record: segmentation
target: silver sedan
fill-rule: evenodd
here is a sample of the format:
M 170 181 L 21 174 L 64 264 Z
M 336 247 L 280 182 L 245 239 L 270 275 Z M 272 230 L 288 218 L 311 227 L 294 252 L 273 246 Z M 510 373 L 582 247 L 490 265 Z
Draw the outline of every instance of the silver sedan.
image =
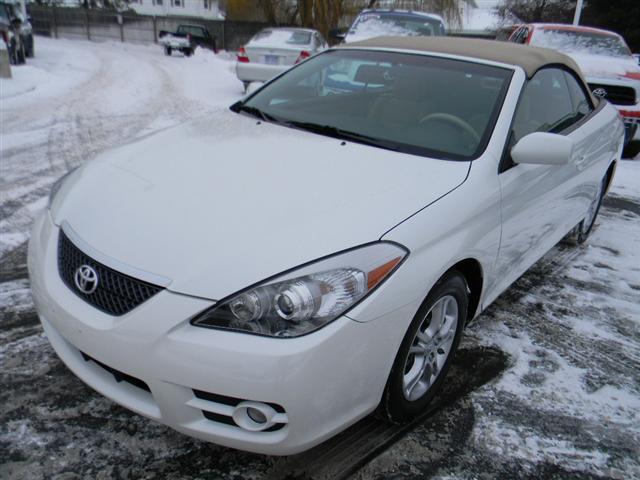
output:
M 240 48 L 237 55 L 236 73 L 239 80 L 243 82 L 245 90 L 251 82 L 263 82 L 267 81 L 305 59 L 329 47 L 322 35 L 317 30 L 296 28 L 268 28 L 257 33 L 245 46 Z

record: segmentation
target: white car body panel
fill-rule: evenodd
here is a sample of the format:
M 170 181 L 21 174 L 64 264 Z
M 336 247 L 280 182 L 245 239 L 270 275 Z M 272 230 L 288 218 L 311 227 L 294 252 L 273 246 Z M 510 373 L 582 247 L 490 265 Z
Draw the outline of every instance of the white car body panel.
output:
M 274 125 L 227 112 L 216 121 L 202 121 L 176 128 L 100 156 L 67 178 L 48 209 L 36 221 L 29 245 L 29 268 L 34 300 L 45 330 L 59 357 L 86 383 L 118 403 L 187 434 L 227 446 L 268 454 L 292 454 L 310 448 L 373 411 L 379 402 L 400 343 L 419 306 L 438 279 L 461 260 L 479 264 L 483 283 L 474 317 L 584 216 L 595 188 L 621 153 L 624 129 L 614 108 L 606 103 L 570 133 L 574 158 L 565 166 L 519 165 L 499 174 L 499 167 L 525 76 L 522 69 L 513 66 L 514 74 L 491 138 L 482 156 L 471 162 L 444 161 L 398 153 Z M 411 251 L 401 266 L 382 285 L 346 314 L 313 333 L 298 338 L 280 339 L 191 326 L 190 320 L 222 298 L 270 276 L 328 254 L 380 239 L 395 241 Z M 115 317 L 98 311 L 68 288 L 59 277 L 56 254 L 61 224 L 68 225 L 104 264 L 113 261 L 113 268 L 163 277 L 169 287 L 123 316 Z M 289 423 L 275 432 L 251 432 L 205 419 L 202 409 L 219 410 L 225 406 L 194 397 L 194 389 L 246 400 L 277 403 L 283 407 Z M 145 381 L 151 393 L 115 380 L 105 370 L 82 357 L 81 351 L 114 369 Z
M 46 212 L 36 222 L 29 246 L 29 265 L 35 302 L 47 335 L 57 354 L 74 373 L 93 388 L 125 407 L 189 435 L 235 448 L 273 455 L 293 454 L 316 445 L 371 412 L 377 405 L 384 386 L 379 380 L 388 373 L 397 344 L 404 333 L 399 330 L 388 331 L 388 325 L 411 314 L 409 309 L 393 312 L 387 321 L 363 325 L 344 316 L 311 335 L 285 340 L 192 327 L 187 320 L 214 303 L 206 300 L 164 291 L 129 314 L 117 318 L 100 312 L 77 296 L 60 281 L 56 261 L 58 230 Z M 193 406 L 193 388 L 243 399 L 277 403 L 284 406 L 289 420 L 288 426 L 276 432 L 248 432 L 207 420 L 198 405 Z M 144 380 L 150 386 L 151 394 L 123 382 L 117 382 L 105 370 L 83 359 L 80 352 L 88 353 L 95 359 L 120 371 Z M 204 408 L 215 409 L 219 405 L 209 402 Z M 373 341 L 361 342 L 363 337 L 370 337 Z
M 177 128 L 103 155 L 76 173 L 64 187 L 69 193 L 54 202 L 52 209 L 57 225 L 65 220 L 83 241 L 109 258 L 170 280 L 169 289 L 176 292 L 218 300 L 256 282 L 308 261 L 378 239 L 391 227 L 463 183 L 469 169 L 469 162 L 445 162 L 353 144 L 276 125 L 258 122 L 253 118 L 229 112 L 221 113 L 218 123 L 207 120 Z M 284 172 L 287 176 L 287 184 L 280 183 Z M 328 224 L 334 225 L 329 232 L 324 226 Z M 225 272 L 224 277 L 212 272 Z M 210 195 L 212 202 L 203 202 Z

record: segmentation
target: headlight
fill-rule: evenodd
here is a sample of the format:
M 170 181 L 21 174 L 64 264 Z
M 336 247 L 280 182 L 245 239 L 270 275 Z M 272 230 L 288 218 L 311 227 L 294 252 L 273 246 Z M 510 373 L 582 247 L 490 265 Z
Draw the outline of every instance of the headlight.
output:
M 49 194 L 47 208 L 50 209 L 54 199 L 57 194 L 65 181 L 78 167 L 73 168 L 57 180 L 52 186 Z
M 195 326 L 226 329 L 277 337 L 295 337 L 317 330 L 340 316 L 354 306 L 373 290 L 397 268 L 408 253 L 402 246 L 388 242 L 379 242 L 324 258 L 275 277 L 231 296 L 193 319 L 191 323 Z

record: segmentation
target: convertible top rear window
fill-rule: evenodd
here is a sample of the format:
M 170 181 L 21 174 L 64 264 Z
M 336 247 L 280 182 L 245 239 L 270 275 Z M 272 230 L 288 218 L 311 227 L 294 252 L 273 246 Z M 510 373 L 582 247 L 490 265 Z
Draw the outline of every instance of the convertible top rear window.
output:
M 401 152 L 449 160 L 470 160 L 478 157 L 485 149 L 499 113 L 512 74 L 512 70 L 472 62 L 406 53 L 349 49 L 327 51 L 303 63 L 266 86 L 234 110 L 243 110 L 267 120 L 325 135 L 341 138 Z

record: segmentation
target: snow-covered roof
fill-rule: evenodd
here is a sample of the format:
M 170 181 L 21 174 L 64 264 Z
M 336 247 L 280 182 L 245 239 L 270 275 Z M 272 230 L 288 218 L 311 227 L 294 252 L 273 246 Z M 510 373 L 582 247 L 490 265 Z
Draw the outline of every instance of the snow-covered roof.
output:
M 578 25 L 565 24 L 557 23 L 532 23 L 534 28 L 549 29 L 553 29 L 569 31 L 584 32 L 590 32 L 622 38 L 620 35 L 612 31 L 602 29 L 593 27 Z
M 440 21 L 444 23 L 444 19 L 439 15 L 415 10 L 393 9 L 387 9 L 380 8 L 376 9 L 365 9 L 360 12 L 360 14 L 372 13 L 403 14 L 408 14 L 426 17 L 431 19 Z

